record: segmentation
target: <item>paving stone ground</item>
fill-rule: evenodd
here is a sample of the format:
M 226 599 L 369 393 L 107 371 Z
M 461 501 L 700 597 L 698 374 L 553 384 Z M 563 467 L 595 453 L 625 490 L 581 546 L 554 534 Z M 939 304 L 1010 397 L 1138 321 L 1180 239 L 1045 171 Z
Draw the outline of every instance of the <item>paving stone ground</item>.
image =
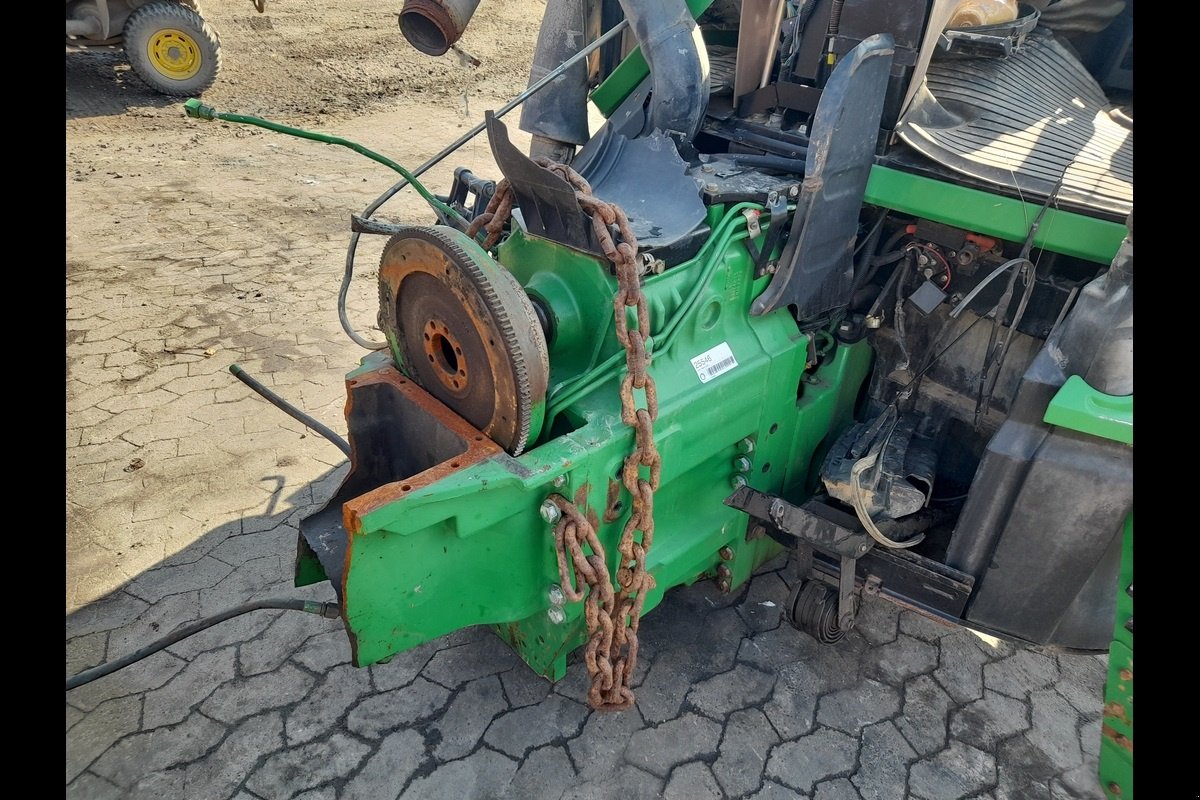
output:
M 360 798 L 711 798 L 1100 798 L 1096 766 L 1105 658 L 1036 653 L 929 622 L 877 599 L 866 599 L 859 626 L 837 647 L 823 647 L 780 622 L 791 565 L 777 560 L 730 599 L 706 583 L 672 592 L 644 622 L 636 708 L 620 715 L 597 714 L 583 705 L 584 665 L 576 662 L 556 687 L 533 675 L 489 631 L 462 630 L 368 669 L 354 669 L 340 624 L 293 612 L 260 612 L 221 625 L 67 695 L 66 796 L 75 800 L 118 798 L 254 800 Z M 183 120 L 176 104 L 126 91 L 115 106 L 68 105 L 67 373 L 68 511 L 66 674 L 118 657 L 188 622 L 251 599 L 282 595 L 332 599 L 329 587 L 291 588 L 297 521 L 331 496 L 346 469 L 339 451 L 253 395 L 226 372 L 235 362 L 336 430 L 344 432 L 342 377 L 364 352 L 342 334 L 334 311 L 349 218 L 391 182 L 379 168 L 343 151 Z M 455 131 L 472 121 L 444 104 L 414 117 L 415 98 L 364 116 L 334 118 L 325 126 L 372 143 L 412 165 L 432 151 L 424 130 Z M 370 335 L 378 242 L 367 242 L 350 295 L 351 318 Z M 432 178 L 443 192 L 453 165 L 487 166 L 487 146 L 478 143 Z M 396 207 L 391 218 L 419 222 L 425 215 L 412 203 Z M 227 47 L 243 28 L 224 20 Z M 232 110 L 271 110 L 267 98 Z M 313 64 L 276 60 L 298 74 Z M 499 103 L 474 98 L 471 113 Z

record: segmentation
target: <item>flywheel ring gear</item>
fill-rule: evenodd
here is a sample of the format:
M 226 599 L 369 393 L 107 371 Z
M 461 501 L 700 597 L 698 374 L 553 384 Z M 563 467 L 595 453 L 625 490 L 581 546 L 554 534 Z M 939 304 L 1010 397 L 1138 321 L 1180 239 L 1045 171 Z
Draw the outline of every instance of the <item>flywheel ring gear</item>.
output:
M 517 280 L 465 234 L 445 226 L 412 226 L 392 236 L 384 250 L 379 271 L 380 310 L 378 320 L 396 360 L 413 380 L 514 456 L 524 451 L 538 436 L 543 425 L 549 369 L 546 341 L 532 304 Z

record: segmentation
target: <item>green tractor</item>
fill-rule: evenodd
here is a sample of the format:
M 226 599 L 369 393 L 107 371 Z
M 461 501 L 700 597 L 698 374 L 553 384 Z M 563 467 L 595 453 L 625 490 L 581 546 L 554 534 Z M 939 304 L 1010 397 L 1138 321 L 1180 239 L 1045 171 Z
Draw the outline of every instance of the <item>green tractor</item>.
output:
M 969 0 L 548 0 L 519 126 L 534 137 L 528 155 L 510 143 L 501 108 L 464 139 L 485 127 L 500 175 L 484 177 L 460 167 L 448 193 L 436 197 L 415 180 L 445 149 L 354 218 L 347 276 L 361 235 L 389 236 L 378 272 L 380 342 L 357 333 L 339 308 L 346 332 L 372 351 L 346 376 L 350 471 L 331 501 L 300 524 L 296 583 L 331 582 L 358 666 L 366 666 L 466 626 L 489 625 L 538 673 L 557 680 L 582 644 L 593 708 L 629 708 L 639 622 L 672 587 L 710 579 L 721 592 L 736 592 L 760 564 L 792 548 L 800 574 L 784 611 L 791 626 L 832 646 L 853 626 L 864 594 L 1016 643 L 1076 652 L 1109 652 L 1120 607 L 1104 730 L 1103 782 L 1111 796 L 1132 794 L 1132 3 L 1080 0 L 1023 4 Z M 409 0 L 399 21 L 411 43 L 443 54 L 461 34 L 478 2 Z M 431 225 L 401 227 L 372 215 L 410 181 L 434 209 Z M 193 116 L 251 122 L 337 144 L 351 144 L 192 104 Z M 589 101 L 606 120 L 589 131 Z
M 204 19 L 196 0 L 66 0 L 66 44 L 71 48 L 123 46 L 133 70 L 148 85 L 160 93 L 172 96 L 192 96 L 202 93 L 213 84 L 222 66 L 219 35 Z M 265 11 L 265 0 L 253 0 L 259 13 Z

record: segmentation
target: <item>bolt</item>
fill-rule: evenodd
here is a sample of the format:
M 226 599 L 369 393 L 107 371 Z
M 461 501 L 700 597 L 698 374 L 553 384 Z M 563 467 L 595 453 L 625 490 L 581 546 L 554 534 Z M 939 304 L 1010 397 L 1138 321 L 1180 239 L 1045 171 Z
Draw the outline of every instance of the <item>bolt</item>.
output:
M 767 205 L 775 205 L 778 200 L 778 192 L 773 190 L 768 192 L 767 197 Z
M 749 458 L 744 457 L 740 457 L 734 460 L 734 467 L 737 472 L 745 473 L 751 471 L 753 465 Z
M 709 182 L 711 183 L 705 183 L 704 190 L 711 194 L 716 194 L 719 190 L 718 184 Z
M 864 543 L 858 547 L 858 553 L 863 554 L 867 552 L 869 548 L 869 545 Z
M 1130 633 L 1133 633 L 1133 618 L 1131 617 L 1127 621 L 1124 626 Z
M 730 581 L 732 577 L 732 570 L 725 564 L 719 564 L 716 570 L 718 576 L 721 580 Z
M 735 555 L 734 551 L 728 546 L 724 546 L 719 549 L 718 554 L 722 560 L 729 561 L 734 559 Z
M 736 446 L 737 452 L 744 455 L 749 455 L 753 453 L 755 449 L 755 441 L 750 437 L 745 437 L 738 442 Z
M 734 475 L 730 482 L 732 487 L 736 490 L 744 487 L 748 484 L 746 479 L 743 475 L 739 474 L 738 475 Z
M 722 593 L 727 593 L 731 590 L 731 585 L 729 581 L 725 580 L 721 580 L 717 582 L 717 589 Z
M 800 192 L 800 188 L 799 185 L 794 185 L 788 188 L 788 198 L 794 199 L 798 197 Z
M 548 523 L 552 525 L 556 523 L 561 517 L 561 510 L 551 501 L 546 499 L 540 507 L 540 513 L 543 519 Z
M 555 477 L 552 482 L 556 488 L 561 488 L 566 485 L 568 480 L 566 474 Z
M 877 329 L 881 327 L 882 323 L 882 316 L 872 316 L 868 315 L 864 320 L 865 327 L 869 329 Z
M 1128 596 L 1133 597 L 1133 584 L 1131 583 L 1127 588 L 1126 593 L 1127 591 Z
M 1107 788 L 1110 793 L 1116 796 L 1120 796 L 1122 793 L 1122 788 L 1117 782 L 1113 781 L 1108 783 Z
M 555 606 L 547 609 L 547 615 L 551 623 L 556 625 L 561 624 L 565 621 L 566 617 L 565 613 L 562 608 Z
M 556 584 L 552 584 L 549 588 L 547 593 L 548 599 L 552 606 L 561 607 L 565 602 L 565 596 L 560 586 Z
M 657 259 L 652 263 L 651 269 L 654 274 L 661 274 L 665 271 L 666 267 L 665 261 L 661 259 Z
M 777 271 L 778 265 L 776 261 L 771 261 L 766 264 L 764 271 L 768 274 L 775 274 Z
M 701 166 L 702 172 L 707 173 L 711 173 L 715 172 L 715 165 L 708 163 L 706 163 Z
M 1133 674 L 1131 670 L 1127 668 L 1123 668 L 1119 670 L 1119 676 L 1122 681 L 1131 681 L 1133 677 Z

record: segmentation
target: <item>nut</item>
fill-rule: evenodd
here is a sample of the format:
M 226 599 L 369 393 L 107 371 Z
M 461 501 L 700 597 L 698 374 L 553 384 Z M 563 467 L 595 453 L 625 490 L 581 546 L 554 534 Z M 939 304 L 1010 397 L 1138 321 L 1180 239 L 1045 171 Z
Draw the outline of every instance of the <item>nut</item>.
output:
M 726 545 L 719 549 L 718 554 L 722 560 L 729 561 L 734 559 L 735 554 L 731 547 Z

